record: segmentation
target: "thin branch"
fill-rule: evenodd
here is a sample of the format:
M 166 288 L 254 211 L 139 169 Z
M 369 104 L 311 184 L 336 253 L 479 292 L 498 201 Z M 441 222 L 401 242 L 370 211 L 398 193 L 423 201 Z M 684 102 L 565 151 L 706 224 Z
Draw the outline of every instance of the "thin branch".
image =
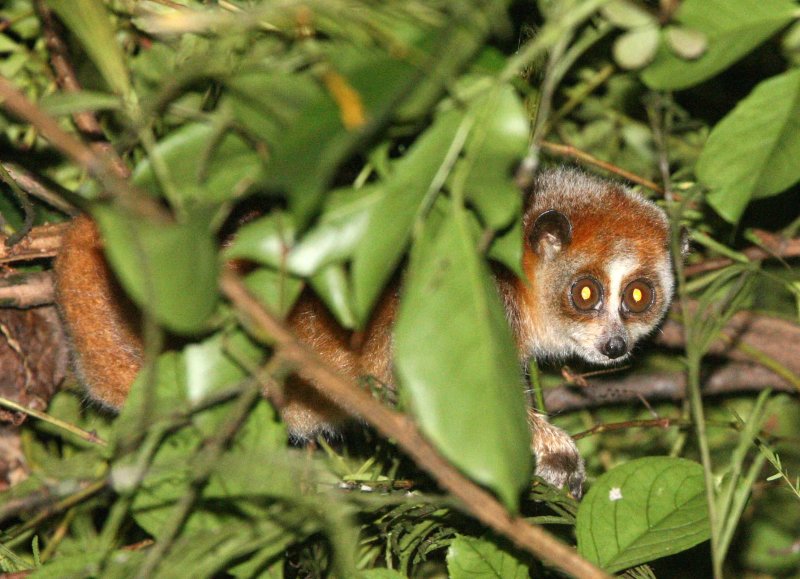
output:
M 440 486 L 458 498 L 466 509 L 482 522 L 532 554 L 577 577 L 607 577 L 605 573 L 581 557 L 572 549 L 539 527 L 529 525 L 524 519 L 511 515 L 493 496 L 470 481 L 446 460 L 438 452 L 421 434 L 409 418 L 382 405 L 351 381 L 342 377 L 297 339 L 285 325 L 262 307 L 248 292 L 237 276 L 226 270 L 220 283 L 223 292 L 247 318 L 274 339 L 280 355 L 297 366 L 299 374 L 310 381 L 324 395 L 332 400 L 341 401 L 341 406 L 352 414 L 362 417 L 384 436 L 395 440 L 402 449 L 437 480 Z
M 12 400 L 0 396 L 0 406 L 19 412 L 23 413 L 48 423 L 77 437 L 88 442 L 102 446 L 107 446 L 107 442 L 98 436 L 96 433 L 87 431 L 77 426 L 54 417 L 35 409 L 26 407 Z
M 611 163 L 599 159 L 573 146 L 554 143 L 549 141 L 544 141 L 540 144 L 542 148 L 553 154 L 565 157 L 570 157 L 615 174 L 625 179 L 654 191 L 660 195 L 664 195 L 664 189 L 657 184 L 636 174 L 621 168 Z
M 51 304 L 53 303 L 55 290 L 52 272 L 46 271 L 12 275 L 0 278 L 0 307 L 27 308 Z
M 754 234 L 758 236 L 764 243 L 766 248 L 756 246 L 748 247 L 740 252 L 753 262 L 772 258 L 790 258 L 800 256 L 800 238 L 788 239 L 779 238 L 771 233 L 760 230 L 754 230 Z M 699 263 L 685 266 L 684 270 L 687 277 L 693 277 L 705 273 L 721 269 L 734 263 L 733 259 L 725 258 L 707 259 Z
M 164 221 L 168 219 L 166 213 L 155 201 L 140 193 L 118 174 L 113 161 L 104 154 L 95 152 L 72 135 L 62 130 L 56 121 L 31 102 L 5 77 L 0 76 L 0 100 L 6 110 L 36 128 L 48 142 L 99 181 L 106 192 L 114 194 L 119 201 L 126 204 L 131 210 L 157 221 Z
M 7 247 L 5 243 L 0 243 L 0 264 L 35 260 L 45 258 L 53 258 L 61 247 L 63 236 L 69 225 L 64 223 L 34 227 L 29 234 L 13 247 Z M 0 241 L 5 241 L 1 235 Z
M 43 183 L 41 179 L 28 171 L 18 164 L 10 162 L 3 162 L 2 164 L 10 176 L 18 186 L 31 196 L 35 197 L 71 217 L 76 215 L 80 212 L 76 207 L 64 199 L 63 195 L 60 192 L 52 190 L 51 187 Z
M 81 91 L 81 87 L 69 58 L 68 48 L 59 34 L 59 26 L 50 9 L 43 0 L 35 0 L 34 7 L 41 21 L 47 47 L 50 54 L 52 67 L 56 75 L 56 80 L 64 92 L 73 93 Z M 126 179 L 130 174 L 128 167 L 118 155 L 111 144 L 106 140 L 101 127 L 92 111 L 80 111 L 73 114 L 73 118 L 78 129 L 89 138 L 91 148 L 108 159 L 117 176 L 121 179 Z

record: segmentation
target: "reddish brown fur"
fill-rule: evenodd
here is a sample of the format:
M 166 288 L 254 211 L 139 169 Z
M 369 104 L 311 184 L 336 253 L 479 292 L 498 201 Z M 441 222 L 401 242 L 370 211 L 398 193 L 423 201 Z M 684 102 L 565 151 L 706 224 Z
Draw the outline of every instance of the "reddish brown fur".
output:
M 142 344 L 129 309 L 103 257 L 102 245 L 96 225 L 86 215 L 75 219 L 63 239 L 63 246 L 54 267 L 57 284 L 57 300 L 75 351 L 80 354 L 75 361 L 76 370 L 83 381 L 91 387 L 91 396 L 116 409 L 122 405 L 141 365 Z

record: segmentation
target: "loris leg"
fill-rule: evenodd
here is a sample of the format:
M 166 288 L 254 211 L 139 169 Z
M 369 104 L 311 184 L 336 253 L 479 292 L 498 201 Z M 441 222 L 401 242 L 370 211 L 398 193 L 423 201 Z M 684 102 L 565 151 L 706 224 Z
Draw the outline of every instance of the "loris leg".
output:
M 580 498 L 582 494 L 582 487 L 585 477 L 584 463 L 574 442 L 568 434 L 559 428 L 550 424 L 543 415 L 537 413 L 529 408 L 528 413 L 528 420 L 532 434 L 531 447 L 536 459 L 536 467 L 535 474 L 558 488 L 566 486 L 575 498 Z

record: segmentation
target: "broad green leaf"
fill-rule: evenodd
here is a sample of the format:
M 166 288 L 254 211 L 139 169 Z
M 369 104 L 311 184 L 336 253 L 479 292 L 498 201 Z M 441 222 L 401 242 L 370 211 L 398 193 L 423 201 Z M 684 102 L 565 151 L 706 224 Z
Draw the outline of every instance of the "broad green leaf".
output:
M 435 237 L 429 232 L 416 244 L 407 276 L 395 329 L 395 370 L 401 386 L 401 394 L 424 432 L 450 461 L 479 483 L 492 489 L 510 509 L 517 509 L 520 490 L 529 482 L 531 460 L 521 375 L 516 351 L 494 283 L 486 265 L 478 255 L 465 210 L 454 208 L 449 220 L 445 221 Z
M 256 269 L 245 277 L 245 284 L 252 295 L 257 298 L 271 311 L 283 316 L 287 315 L 300 294 L 303 287 L 303 281 L 290 275 L 286 272 L 264 267 Z
M 402 158 L 395 164 L 393 173 L 384 183 L 385 194 L 371 209 L 366 229 L 354 255 L 352 273 L 355 311 L 360 321 L 365 321 L 375 301 L 399 263 L 407 246 L 414 222 L 429 197 L 437 193 L 446 176 L 441 174 L 455 137 L 462 124 L 463 116 L 459 111 L 450 111 L 438 116 L 432 126 L 422 134 Z
M 331 67 L 320 74 L 293 75 L 255 72 L 241 73 L 226 80 L 234 112 L 241 123 L 269 145 L 269 159 L 266 186 L 288 194 L 291 210 L 304 223 L 320 201 L 322 192 L 340 165 L 364 139 L 387 121 L 393 105 L 406 94 L 418 72 L 407 62 L 390 56 L 379 50 L 339 46 L 330 52 Z
M 233 242 L 224 252 L 226 259 L 245 259 L 277 269 L 286 269 L 286 257 L 294 246 L 296 237 L 296 229 L 292 217 L 280 211 L 274 211 L 249 223 L 239 229 Z
M 319 220 L 298 241 L 291 217 L 282 213 L 275 213 L 252 222 L 243 227 L 225 253 L 228 258 L 245 258 L 276 269 L 283 269 L 295 275 L 303 277 L 312 276 L 332 264 L 344 262 L 352 256 L 366 231 L 370 212 L 383 196 L 382 190 L 375 186 L 367 186 L 360 189 L 346 189 L 334 191 L 328 194 Z
M 182 199 L 192 199 L 208 203 L 220 203 L 240 198 L 252 184 L 263 177 L 264 162 L 248 143 L 231 131 L 222 132 L 210 124 L 193 123 L 181 127 L 159 142 L 152 154 L 158 155 L 162 164 L 168 167 L 169 177 Z M 160 193 L 160 187 L 150 159 L 146 158 L 134 169 L 133 180 L 136 185 L 156 194 Z
M 582 501 L 578 511 L 576 529 L 579 554 L 611 573 L 662 557 L 680 552 L 708 539 L 710 535 L 703 469 L 701 465 L 685 459 L 666 457 L 649 457 L 628 462 L 603 475 L 596 481 Z
M 196 333 L 204 329 L 218 302 L 216 248 L 213 234 L 208 229 L 208 219 L 200 215 L 183 223 L 159 224 L 136 217 L 110 206 L 96 205 L 93 214 L 101 230 L 106 247 L 106 255 L 126 291 L 140 307 L 150 313 L 169 330 L 183 334 Z
M 349 284 L 349 279 L 342 265 L 332 265 L 325 268 L 316 275 L 310 279 L 311 286 L 317 294 L 324 301 L 328 308 L 336 317 L 345 328 L 355 328 L 356 320 L 352 305 L 352 294 Z
M 452 541 L 447 553 L 447 564 L 448 574 L 451 579 L 525 579 L 529 577 L 529 568 L 513 555 L 497 547 L 495 543 L 488 540 L 459 535 Z
M 665 43 L 661 45 L 654 60 L 642 73 L 643 80 L 652 88 L 663 90 L 678 90 L 695 85 L 717 74 L 738 60 L 795 19 L 796 4 L 788 0 L 684 0 L 674 17 L 684 26 L 705 35 L 708 45 L 707 51 L 697 60 L 685 60 L 672 53 Z
M 105 5 L 101 0 L 47 0 L 47 4 L 51 7 L 70 30 L 80 41 L 105 80 L 114 92 L 123 96 L 128 96 L 131 88 L 123 53 L 117 42 L 115 27 L 110 18 Z
M 518 217 L 522 202 L 522 196 L 512 177 L 516 167 L 527 151 L 530 127 L 527 115 L 520 99 L 510 85 L 503 85 L 489 92 L 485 97 L 477 99 L 470 108 L 469 114 L 474 115 L 475 123 L 465 146 L 465 158 L 458 163 L 453 180 L 463 182 L 468 200 L 473 203 L 488 226 L 494 229 L 501 229 Z
M 800 68 L 792 70 L 762 82 L 713 129 L 698 160 L 696 171 L 699 178 L 711 190 L 707 198 L 712 207 L 729 222 L 736 223 L 751 200 L 771 196 L 781 192 L 800 180 L 800 164 L 796 163 L 800 155 Z

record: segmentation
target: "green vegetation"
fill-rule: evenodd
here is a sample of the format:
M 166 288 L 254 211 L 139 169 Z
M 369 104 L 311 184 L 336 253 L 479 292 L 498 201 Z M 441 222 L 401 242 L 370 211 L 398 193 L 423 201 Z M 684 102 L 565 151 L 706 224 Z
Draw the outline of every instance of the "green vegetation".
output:
M 0 494 L 0 569 L 40 577 L 460 577 L 595 576 L 589 562 L 552 552 L 552 533 L 599 568 L 633 577 L 667 576 L 690 565 L 701 576 L 796 576 L 800 571 L 800 472 L 799 342 L 779 344 L 778 354 L 756 341 L 737 311 L 786 322 L 799 336 L 800 282 L 796 264 L 800 218 L 800 7 L 790 0 L 541 0 L 537 2 L 313 0 L 7 0 L 0 8 L 0 163 L 26 169 L 57 198 L 46 199 L 2 170 L 2 233 L 19 237 L 35 225 L 67 219 L 64 199 L 92 215 L 102 229 L 109 262 L 143 316 L 150 356 L 122 412 L 114 419 L 81 399 L 74 383 L 20 431 L 30 476 Z M 490 278 L 489 259 L 518 270 L 521 244 L 519 187 L 537 166 L 565 162 L 624 179 L 665 205 L 674 225 L 674 253 L 681 255 L 681 227 L 688 228 L 694 252 L 676 262 L 679 286 L 670 322 L 677 335 L 641 349 L 631 367 L 596 381 L 637 380 L 646 399 L 655 379 L 686 383 L 685 401 L 632 401 L 600 408 L 590 402 L 553 420 L 573 434 L 594 427 L 579 443 L 588 464 L 588 493 L 582 503 L 531 478 L 527 427 L 514 347 Z M 367 425 L 356 423 L 346 440 L 320 440 L 315 451 L 291 445 L 274 408 L 260 393 L 309 361 L 294 353 L 278 321 L 308 283 L 346 328 L 362 328 L 384 287 L 403 263 L 408 275 L 395 332 L 400 409 L 415 421 L 376 411 L 377 395 L 360 406 Z M 225 222 L 244 205 L 261 211 L 226 248 L 217 243 Z M 597 377 L 549 366 L 537 381 L 547 393 L 565 380 L 594 384 Z M 745 377 L 722 396 L 701 398 L 701 391 L 726 367 Z M 241 285 L 225 275 L 225 262 L 239 257 L 256 263 Z M 416 428 L 446 459 L 430 458 Z M 755 366 L 774 372 L 746 382 Z

